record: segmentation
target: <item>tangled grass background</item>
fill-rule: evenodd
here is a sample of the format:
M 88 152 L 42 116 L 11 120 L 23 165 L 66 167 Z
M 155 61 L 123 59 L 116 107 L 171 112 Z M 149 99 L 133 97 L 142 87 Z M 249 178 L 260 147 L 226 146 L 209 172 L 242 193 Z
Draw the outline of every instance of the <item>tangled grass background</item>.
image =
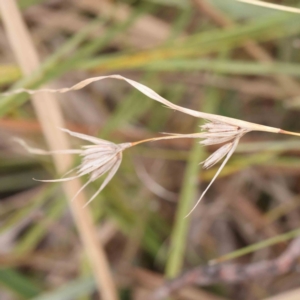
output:
M 104 76 L 117 73 L 150 87 L 172 103 L 170 111 L 120 82 L 105 80 L 82 89 L 58 96 L 47 93 L 33 95 L 31 105 L 27 94 L 7 94 L 0 99 L 1 127 L 0 210 L 0 299 L 163 299 L 171 293 L 175 299 L 274 299 L 291 299 L 299 294 L 299 275 L 297 271 L 299 252 L 299 153 L 300 140 L 296 137 L 253 131 L 241 139 L 235 153 L 189 218 L 185 218 L 215 175 L 220 165 L 215 163 L 233 149 L 232 144 L 216 145 L 211 140 L 215 130 L 229 130 L 232 138 L 240 139 L 233 124 L 221 124 L 209 119 L 209 114 L 228 117 L 270 127 L 299 132 L 298 112 L 300 88 L 297 78 L 300 73 L 298 63 L 300 21 L 298 15 L 233 1 L 123 1 L 118 3 L 74 0 L 62 1 L 19 0 L 17 7 L 13 1 L 0 0 L 0 10 L 4 26 L 1 30 L 0 84 L 3 92 L 20 88 L 35 89 L 50 83 L 50 88 L 59 89 L 96 75 Z M 94 177 L 61 184 L 41 184 L 31 178 L 46 180 L 61 177 L 69 168 L 80 166 L 80 160 L 72 160 L 68 154 L 58 155 L 57 150 L 79 149 L 82 144 L 76 139 L 69 140 L 57 127 L 63 127 L 75 132 L 110 141 L 110 152 L 114 145 L 136 144 L 124 157 L 117 173 L 90 205 L 82 209 L 83 204 L 101 188 L 101 180 L 95 179 L 108 170 L 115 171 L 120 161 L 119 153 L 114 152 L 109 166 L 95 170 Z M 48 157 L 29 154 L 11 138 L 16 137 L 28 143 L 32 153 L 38 148 L 52 151 L 54 163 Z M 200 126 L 207 131 L 205 148 L 199 145 L 199 140 L 176 138 L 188 133 L 200 133 Z M 177 111 L 175 107 L 183 107 L 187 111 L 204 112 L 204 118 L 213 122 L 204 125 L 203 121 Z M 140 144 L 136 141 L 156 138 L 159 132 L 178 133 L 169 139 L 164 136 L 155 142 Z M 86 164 L 90 162 L 93 148 L 86 148 L 84 154 Z M 88 182 L 85 192 L 78 195 L 68 208 L 67 203 Z M 298 1 L 282 1 L 278 4 L 297 7 Z M 208 158 L 204 166 L 213 168 L 204 171 L 198 163 Z M 81 176 L 92 166 L 81 165 Z

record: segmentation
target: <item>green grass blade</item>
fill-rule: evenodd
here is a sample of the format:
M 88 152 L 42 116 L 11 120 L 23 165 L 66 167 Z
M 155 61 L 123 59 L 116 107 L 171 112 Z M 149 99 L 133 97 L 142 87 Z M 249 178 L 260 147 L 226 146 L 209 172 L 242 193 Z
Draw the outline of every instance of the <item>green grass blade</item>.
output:
M 98 59 L 94 59 L 78 64 L 82 69 L 92 69 L 103 72 L 119 69 L 127 69 L 141 67 L 153 61 L 162 61 L 167 59 L 189 57 L 194 56 L 198 57 L 213 52 L 221 52 L 241 46 L 246 41 L 250 39 L 262 41 L 270 40 L 294 34 L 300 31 L 300 20 L 294 17 L 280 16 L 266 19 L 262 18 L 254 22 L 223 30 L 210 30 L 203 33 L 193 35 L 185 39 L 184 43 L 177 41 L 166 47 L 162 47 L 140 52 L 134 53 L 113 54 L 104 56 Z
M 95 283 L 93 279 L 91 278 L 81 278 L 83 279 L 78 279 L 70 282 L 67 284 L 56 290 L 44 293 L 32 299 L 33 300 L 73 300 L 91 293 L 95 290 Z
M 197 184 L 199 177 L 200 163 L 204 158 L 204 148 L 199 146 L 199 141 L 195 138 L 193 145 L 187 164 L 186 170 L 184 175 L 183 184 L 179 199 L 179 202 L 175 218 L 175 222 L 171 236 L 170 254 L 166 264 L 166 269 L 165 273 L 168 278 L 174 278 L 182 271 L 182 267 L 184 262 L 188 229 L 192 217 L 186 217 L 190 212 L 191 208 L 194 206 L 194 202 L 197 195 Z M 207 90 L 203 110 L 213 113 L 217 110 L 220 100 L 220 94 L 218 90 L 212 88 Z M 203 120 L 199 120 L 194 132 L 199 131 L 199 125 L 203 124 Z M 224 52 L 221 57 L 228 56 L 228 52 Z
M 166 275 L 168 278 L 172 278 L 176 276 L 181 270 L 183 264 L 184 254 L 186 246 L 186 240 L 188 227 L 192 218 L 184 218 L 189 212 L 194 202 L 196 194 L 197 188 L 196 184 L 198 180 L 199 164 L 202 158 L 202 152 L 197 140 L 195 140 L 193 145 L 184 176 L 183 182 L 183 186 L 181 190 L 175 220 L 175 222 L 171 236 L 171 241 L 169 253 L 169 257 L 167 261 L 166 268 Z
M 35 284 L 26 277 L 17 271 L 12 269 L 0 269 L 0 285 L 4 286 L 19 296 L 24 299 L 31 299 L 31 298 L 36 296 L 39 294 L 40 290 Z
M 287 233 L 278 235 L 272 238 L 265 240 L 261 242 L 257 243 L 251 245 L 238 250 L 225 255 L 214 260 L 210 262 L 212 264 L 224 262 L 233 259 L 237 258 L 242 256 L 256 251 L 285 241 L 298 237 L 300 234 L 300 229 L 296 229 Z
M 187 59 L 185 60 L 170 60 L 158 61 L 150 63 L 141 68 L 144 69 L 154 71 L 185 71 L 189 72 L 194 71 L 210 71 L 217 72 L 221 74 L 240 75 L 271 75 L 282 74 L 296 76 L 300 76 L 300 65 L 293 63 L 282 63 L 278 62 L 270 63 L 257 63 L 248 61 L 226 60 L 195 59 Z
M 33 250 L 39 242 L 44 236 L 48 229 L 47 227 L 49 221 L 54 221 L 60 218 L 64 211 L 67 205 L 65 199 L 58 198 L 48 209 L 47 213 L 47 217 L 40 221 L 31 228 L 22 238 L 16 246 L 14 250 L 17 253 L 27 253 Z

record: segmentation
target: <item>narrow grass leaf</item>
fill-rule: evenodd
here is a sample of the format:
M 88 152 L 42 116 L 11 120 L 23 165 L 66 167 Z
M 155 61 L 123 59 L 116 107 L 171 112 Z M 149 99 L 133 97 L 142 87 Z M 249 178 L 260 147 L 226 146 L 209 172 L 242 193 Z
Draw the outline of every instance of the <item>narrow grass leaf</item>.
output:
M 26 277 L 17 271 L 13 269 L 0 269 L 0 285 L 4 285 L 5 286 L 10 290 L 12 291 L 20 297 L 24 299 L 31 299 L 39 294 L 40 290 L 40 288 Z

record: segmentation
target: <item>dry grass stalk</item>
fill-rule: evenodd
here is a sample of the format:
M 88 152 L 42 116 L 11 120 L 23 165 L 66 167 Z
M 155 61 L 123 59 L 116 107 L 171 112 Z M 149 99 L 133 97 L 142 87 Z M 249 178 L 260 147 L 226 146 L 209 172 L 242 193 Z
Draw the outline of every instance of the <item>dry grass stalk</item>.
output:
M 77 227 L 79 231 L 83 244 L 91 263 L 99 290 L 104 300 L 113 300 L 117 299 L 117 294 L 110 272 L 105 253 L 98 240 L 97 233 L 93 224 L 91 216 L 88 210 L 80 209 L 85 202 L 85 198 L 82 194 L 71 207 Z M 22 69 L 24 74 L 28 75 L 38 69 L 39 65 L 39 59 L 17 6 L 15 0 L 0 0 L 0 10 L 7 34 L 18 61 Z M 55 126 L 63 127 L 63 118 L 58 104 L 51 94 L 44 94 L 42 95 L 33 95 L 32 101 L 38 117 L 43 129 L 44 135 L 51 150 L 56 151 L 59 149 L 69 149 L 69 144 L 67 138 Z M 72 160 L 70 155 L 63 157 L 54 153 L 53 158 L 58 172 L 64 172 L 71 164 Z M 76 180 L 71 182 L 66 182 L 63 186 L 67 196 L 70 200 L 81 187 L 80 181 Z
M 220 123 L 224 123 L 230 125 L 236 126 L 240 128 L 252 130 L 270 132 L 277 133 L 281 132 L 281 129 L 266 126 L 248 122 L 241 120 L 217 115 L 208 113 L 201 112 L 186 108 L 182 107 L 171 102 L 159 95 L 154 91 L 148 87 L 133 80 L 127 78 L 120 75 L 109 75 L 107 76 L 102 76 L 89 78 L 78 83 L 69 88 L 53 89 L 46 88 L 44 89 L 34 90 L 26 89 L 22 88 L 2 94 L 4 96 L 25 92 L 31 95 L 34 95 L 40 93 L 64 93 L 79 90 L 94 82 L 100 81 L 108 78 L 121 80 L 125 81 L 150 98 L 163 104 L 172 109 L 180 111 L 198 118 L 202 118 L 208 120 L 212 122 Z
M 184 138 L 202 138 L 201 144 L 206 145 L 210 145 L 226 143 L 208 158 L 203 163 L 205 168 L 209 168 L 225 157 L 225 158 L 217 172 L 195 205 L 187 216 L 194 210 L 205 194 L 217 177 L 235 150 L 241 137 L 251 131 L 262 131 L 276 133 L 280 133 L 300 136 L 299 133 L 290 132 L 277 128 L 262 125 L 223 116 L 201 112 L 179 106 L 167 100 L 148 87 L 137 82 L 120 75 L 109 75 L 90 78 L 82 81 L 69 88 L 55 89 L 45 89 L 37 90 L 19 89 L 11 92 L 5 93 L 7 95 L 25 92 L 33 95 L 41 92 L 56 93 L 64 93 L 81 89 L 94 82 L 110 78 L 124 80 L 150 98 L 163 104 L 169 108 L 177 110 L 195 117 L 206 119 L 208 122 L 202 126 L 202 132 L 189 134 L 171 134 L 167 136 L 143 140 L 132 143 L 128 143 L 117 145 L 92 137 L 68 131 L 72 135 L 85 139 L 97 144 L 111 144 L 108 157 L 102 157 L 101 147 L 92 147 L 95 151 L 96 159 L 100 160 L 100 164 L 96 162 L 94 156 L 92 159 L 94 167 L 90 166 L 89 162 L 92 158 L 89 158 L 90 153 L 84 152 L 80 153 L 85 157 L 82 163 L 79 167 L 79 174 L 72 178 L 57 180 L 55 181 L 63 181 L 71 179 L 75 179 L 80 176 L 91 173 L 91 178 L 84 187 L 90 182 L 102 175 L 111 168 L 111 172 L 98 191 L 99 193 L 112 177 L 118 168 L 122 158 L 121 154 L 124 149 L 143 143 L 167 139 Z M 95 198 L 98 193 L 96 193 L 89 202 Z M 95 177 L 93 172 L 96 172 Z
M 300 9 L 292 7 L 290 7 L 282 5 L 270 3 L 262 1 L 256 0 L 237 0 L 235 1 L 246 3 L 255 5 L 267 8 L 269 8 L 277 10 L 289 12 L 296 13 L 300 13 Z

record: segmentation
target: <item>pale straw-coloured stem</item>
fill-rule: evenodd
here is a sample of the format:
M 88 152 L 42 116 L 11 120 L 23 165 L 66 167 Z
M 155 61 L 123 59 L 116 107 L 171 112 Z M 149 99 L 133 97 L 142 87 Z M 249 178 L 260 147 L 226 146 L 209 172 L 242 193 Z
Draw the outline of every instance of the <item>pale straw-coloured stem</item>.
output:
M 201 138 L 201 133 L 196 133 L 192 134 L 175 134 L 167 136 L 161 137 L 152 138 L 146 139 L 131 143 L 131 147 L 144 143 L 151 142 L 153 142 L 161 140 L 177 139 L 180 138 Z
M 267 8 L 269 8 L 277 10 L 289 12 L 294 13 L 300 13 L 300 9 L 298 8 L 291 7 L 278 4 L 270 3 L 264 1 L 254 0 L 236 0 L 236 1 L 245 3 L 250 4 Z
M 26 89 L 22 88 L 4 93 L 1 95 L 9 95 L 18 94 L 24 92 L 34 95 L 40 93 L 65 93 L 73 91 L 79 90 L 94 82 L 101 81 L 107 79 L 113 79 L 122 80 L 126 82 L 138 90 L 145 95 L 152 99 L 165 105 L 169 108 L 185 113 L 198 118 L 202 118 L 208 120 L 212 122 L 219 122 L 229 124 L 248 131 L 259 131 L 275 133 L 284 133 L 284 131 L 279 128 L 272 127 L 237 119 L 224 116 L 218 115 L 197 111 L 177 105 L 164 98 L 148 87 L 142 84 L 130 79 L 120 75 L 114 74 L 116 75 L 112 75 L 93 77 L 89 78 L 82 81 L 68 88 L 55 89 L 43 88 L 45 89 L 34 90 Z
M 142 84 L 130 79 L 120 75 L 114 74 L 116 75 L 112 75 L 93 77 L 89 78 L 82 81 L 68 88 L 54 89 L 49 89 L 49 88 L 37 90 L 33 90 L 27 89 L 22 88 L 2 94 L 3 95 L 8 95 L 17 94 L 23 92 L 28 93 L 32 95 L 39 93 L 45 92 L 50 93 L 67 93 L 67 92 L 79 90 L 95 82 L 107 79 L 114 79 L 126 81 L 129 84 L 150 98 L 165 105 L 169 108 L 185 113 L 198 118 L 202 118 L 214 122 L 220 122 L 225 123 L 249 130 L 261 131 L 278 133 L 281 129 L 258 124 L 245 121 L 224 116 L 217 115 L 193 110 L 194 109 L 185 108 L 175 104 L 164 98 L 148 87 Z
M 93 224 L 92 218 L 89 210 L 81 208 L 86 201 L 84 195 L 79 195 L 76 202 L 70 203 L 73 214 L 84 248 L 87 253 L 96 281 L 98 289 L 101 295 L 101 299 L 108 300 L 117 300 L 118 298 L 116 290 L 109 268 L 108 262 L 103 248 L 99 242 L 97 231 Z M 55 98 L 48 93 L 46 94 L 32 96 L 32 101 L 43 130 L 44 135 L 52 152 L 55 165 L 58 173 L 64 173 L 70 166 L 72 162 L 70 155 L 61 156 L 56 153 L 61 150 L 69 149 L 69 145 L 68 140 L 63 132 L 57 130 L 57 126 L 64 127 L 62 114 L 59 106 Z M 30 75 L 39 68 L 39 59 L 30 37 L 29 33 L 19 11 L 15 0 L 0 0 L 0 6 L 1 16 L 12 48 L 22 70 L 25 75 Z M 80 181 L 76 179 L 69 182 L 65 182 L 63 186 L 66 196 L 70 200 L 81 187 Z
M 287 131 L 281 129 L 279 132 L 279 133 L 289 135 L 300 136 L 300 133 L 293 132 Z

